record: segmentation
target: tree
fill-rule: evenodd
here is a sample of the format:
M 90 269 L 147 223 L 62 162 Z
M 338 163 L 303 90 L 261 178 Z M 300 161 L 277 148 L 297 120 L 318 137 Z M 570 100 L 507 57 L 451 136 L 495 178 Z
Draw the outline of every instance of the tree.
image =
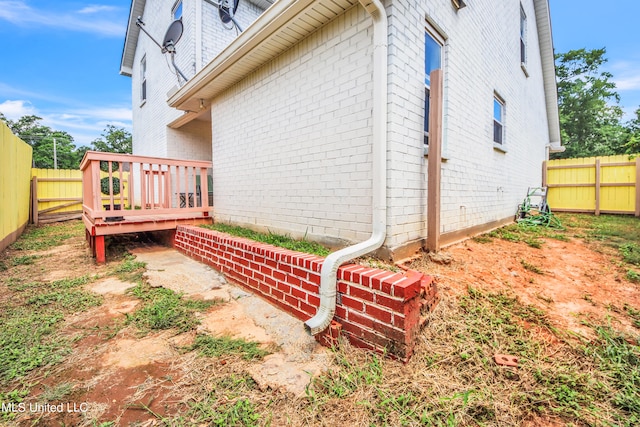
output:
M 92 142 L 92 148 L 96 151 L 131 154 L 132 152 L 132 137 L 130 133 L 123 128 L 119 128 L 113 125 L 109 124 L 102 134 L 102 138 L 97 139 Z
M 5 116 L 0 114 L 0 119 L 4 121 L 13 133 L 25 142 L 32 146 L 33 150 L 33 166 L 37 168 L 54 168 L 54 144 L 57 161 L 57 167 L 61 169 L 77 169 L 82 157 L 75 146 L 73 137 L 69 133 L 62 131 L 54 131 L 50 127 L 40 124 L 42 118 L 34 115 L 23 116 L 19 119 L 15 121 L 9 120 Z
M 625 145 L 626 153 L 631 154 L 636 154 L 640 153 L 640 108 L 635 110 L 635 118 L 626 123 L 627 135 L 626 143 Z
M 620 97 L 615 90 L 615 83 L 611 80 L 613 76 L 609 73 L 599 70 L 607 61 L 605 57 L 606 48 L 592 50 L 580 49 L 556 55 L 556 69 L 558 81 L 558 95 L 561 130 L 563 144 L 566 148 L 566 152 L 553 154 L 555 158 L 582 157 L 624 153 L 628 132 L 621 122 L 623 112 L 619 104 Z

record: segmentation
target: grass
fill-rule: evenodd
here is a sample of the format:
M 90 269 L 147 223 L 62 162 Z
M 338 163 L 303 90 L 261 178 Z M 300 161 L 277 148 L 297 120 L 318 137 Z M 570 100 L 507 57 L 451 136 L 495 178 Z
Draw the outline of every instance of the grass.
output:
M 238 355 L 245 360 L 260 360 L 269 353 L 267 350 L 260 348 L 260 344 L 256 342 L 250 342 L 243 339 L 234 339 L 228 336 L 214 337 L 204 334 L 198 334 L 195 339 L 193 344 L 189 350 L 197 350 L 200 355 L 210 357 L 218 357 L 232 355 Z
M 335 368 L 314 380 L 307 393 L 308 406 L 304 408 L 321 424 L 325 418 L 332 415 L 332 407 L 337 404 L 343 414 L 342 424 L 406 426 L 414 425 L 435 426 L 464 425 L 520 425 L 526 420 L 541 420 L 545 417 L 579 425 L 635 425 L 640 414 L 637 384 L 639 349 L 631 337 L 620 337 L 608 327 L 593 326 L 599 339 L 578 346 L 551 327 L 544 312 L 522 302 L 515 296 L 469 288 L 468 294 L 457 300 L 447 298 L 436 311 L 413 358 L 405 365 L 396 364 L 376 355 L 350 350 L 345 346 L 337 350 Z M 519 357 L 519 368 L 511 368 L 495 365 L 493 354 L 509 354 Z M 552 345 L 539 334 L 556 334 L 558 342 Z
M 3 362 L 0 366 L 0 383 L 4 384 L 24 376 L 33 369 L 57 363 L 69 352 L 69 340 L 58 335 L 63 320 L 67 315 L 84 311 L 94 306 L 100 305 L 102 301 L 101 297 L 80 288 L 93 279 L 88 276 L 59 280 L 49 283 L 35 282 L 24 282 L 16 278 L 11 278 L 7 283 L 11 298 L 4 300 L 0 305 L 0 321 L 3 326 L 0 330 L 0 358 Z
M 189 402 L 187 411 L 180 416 L 176 417 L 167 424 L 174 426 L 203 425 L 220 427 L 233 426 L 253 427 L 265 424 L 260 422 L 262 417 L 256 405 L 247 395 L 255 391 L 257 387 L 252 378 L 246 374 L 232 373 L 226 376 L 216 378 L 209 391 L 200 396 L 197 400 Z
M 299 240 L 293 239 L 289 236 L 272 233 L 261 233 L 238 226 L 233 226 L 222 223 L 217 223 L 212 225 L 202 225 L 201 227 L 214 230 L 264 243 L 270 244 L 279 247 L 295 251 L 324 256 L 328 255 L 330 251 L 326 248 L 318 243 L 309 241 L 305 239 Z
M 116 275 L 120 280 L 138 284 L 142 284 L 146 267 L 146 263 L 140 261 L 136 261 L 136 258 L 130 254 L 126 254 L 121 262 L 116 267 L 111 270 L 111 274 Z
M 40 256 L 36 255 L 25 255 L 23 256 L 19 256 L 15 257 L 11 260 L 11 264 L 12 266 L 25 265 L 30 265 L 34 264 L 36 259 L 40 258 Z
M 638 223 L 638 219 L 631 216 L 617 215 L 602 215 L 598 216 L 583 214 L 558 214 L 564 226 L 562 230 L 538 226 L 534 226 L 522 223 L 510 225 L 473 238 L 474 241 L 481 243 L 490 243 L 493 239 L 497 238 L 512 242 L 524 243 L 531 247 L 539 249 L 543 248 L 545 238 L 563 241 L 568 241 L 573 237 L 584 238 L 587 242 L 600 245 L 614 250 L 614 254 L 630 267 L 640 267 L 640 227 Z M 627 279 L 632 282 L 640 283 L 640 274 L 628 267 L 624 272 Z
M 544 270 L 530 263 L 523 259 L 522 261 L 521 259 L 521 265 L 527 270 L 540 275 L 545 275 Z
M 28 228 L 26 232 L 22 234 L 19 240 L 12 244 L 11 248 L 19 250 L 39 251 L 49 249 L 53 247 L 61 245 L 64 241 L 76 235 L 83 230 L 84 224 L 80 221 L 59 223 Z
M 135 325 L 142 333 L 147 333 L 153 330 L 163 330 L 175 328 L 180 332 L 185 332 L 194 328 L 201 322 L 196 318 L 195 313 L 204 311 L 210 307 L 221 302 L 221 300 L 212 300 L 208 301 L 188 299 L 172 290 L 164 288 L 151 288 L 147 283 L 139 283 L 136 287 L 132 288 L 129 292 L 143 301 L 142 307 L 134 312 L 127 315 L 127 323 Z

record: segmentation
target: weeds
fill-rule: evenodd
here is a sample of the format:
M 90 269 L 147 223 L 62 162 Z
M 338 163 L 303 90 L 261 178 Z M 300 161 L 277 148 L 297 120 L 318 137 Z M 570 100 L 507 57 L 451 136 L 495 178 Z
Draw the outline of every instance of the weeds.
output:
M 102 297 L 78 288 L 94 279 L 88 276 L 58 280 L 50 283 L 32 282 L 23 283 L 20 279 L 12 278 L 6 283 L 13 294 L 11 299 L 0 306 L 0 320 L 4 326 L 0 330 L 0 358 L 3 362 L 0 366 L 0 382 L 6 382 L 23 376 L 33 369 L 60 361 L 68 351 L 68 341 L 57 336 L 58 326 L 66 314 L 76 313 L 101 304 Z
M 200 323 L 195 314 L 221 302 L 217 300 L 206 301 L 183 298 L 183 295 L 166 288 L 152 288 L 145 284 L 141 283 L 129 291 L 144 302 L 143 307 L 131 314 L 127 314 L 127 323 L 136 325 L 144 334 L 154 330 L 162 330 L 175 328 L 182 333 L 192 329 Z
M 142 283 L 146 266 L 146 263 L 138 261 L 137 262 L 134 256 L 130 254 L 126 254 L 122 262 L 115 267 L 112 271 L 112 274 L 116 275 L 120 280 L 140 284 Z
M 633 283 L 640 283 L 640 273 L 636 272 L 635 270 L 629 269 L 628 269 L 626 273 L 626 279 Z
M 30 265 L 34 264 L 35 260 L 39 258 L 40 258 L 40 256 L 34 255 L 26 255 L 24 256 L 20 256 L 16 257 L 11 260 L 12 266 L 25 265 Z
M 318 243 L 309 241 L 305 239 L 301 240 L 295 240 L 288 236 L 271 233 L 261 233 L 241 227 L 221 223 L 217 223 L 212 225 L 203 225 L 202 227 L 249 239 L 260 242 L 265 243 L 295 251 L 313 254 L 321 256 L 325 256 L 329 254 L 329 250 Z
M 631 306 L 625 303 L 623 309 L 624 307 L 624 310 L 632 320 L 635 327 L 640 329 L 640 310 L 635 309 Z
M 260 425 L 258 422 L 261 417 L 256 411 L 254 403 L 245 398 L 241 398 L 234 401 L 228 402 L 212 402 L 208 400 L 192 404 L 187 414 L 189 420 L 196 420 L 203 425 L 215 426 L 218 427 L 237 426 L 252 427 Z
M 43 250 L 60 245 L 66 240 L 78 234 L 79 230 L 85 227 L 81 221 L 77 222 L 71 222 L 54 224 L 42 226 L 35 228 L 30 228 L 20 237 L 21 238 L 10 246 L 14 249 L 21 250 Z
M 529 263 L 525 260 L 521 260 L 521 265 L 527 270 L 540 275 L 544 275 L 546 273 L 542 269 L 534 265 Z
M 608 326 L 594 326 L 599 341 L 588 343 L 584 349 L 585 354 L 594 358 L 598 364 L 602 373 L 608 377 L 612 395 L 612 403 L 623 412 L 617 416 L 617 421 L 622 422 L 626 425 L 637 425 L 640 421 L 640 348 L 637 343 L 640 336 L 630 337 L 624 335 Z
M 246 341 L 243 339 L 234 339 L 228 336 L 214 337 L 203 334 L 198 334 L 189 350 L 198 350 L 199 354 L 208 357 L 219 357 L 229 355 L 239 355 L 245 360 L 252 360 L 261 359 L 269 353 L 269 352 L 261 348 L 259 343 Z
M 636 266 L 640 266 L 640 246 L 635 243 L 626 243 L 619 246 L 619 249 L 623 257 L 623 260 L 628 263 Z

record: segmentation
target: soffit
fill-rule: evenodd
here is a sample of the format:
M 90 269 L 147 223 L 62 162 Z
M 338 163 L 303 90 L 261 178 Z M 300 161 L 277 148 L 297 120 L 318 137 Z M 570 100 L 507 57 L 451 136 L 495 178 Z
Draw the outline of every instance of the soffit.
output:
M 197 111 L 204 105 L 200 100 L 208 101 L 258 68 L 287 50 L 324 25 L 357 4 L 359 0 L 278 0 L 205 67 L 176 92 L 169 97 L 168 104 L 172 107 L 185 111 Z
M 128 76 L 131 76 L 140 29 L 136 25 L 137 16 L 143 16 L 146 0 L 132 0 L 127 28 L 121 61 L 120 74 Z

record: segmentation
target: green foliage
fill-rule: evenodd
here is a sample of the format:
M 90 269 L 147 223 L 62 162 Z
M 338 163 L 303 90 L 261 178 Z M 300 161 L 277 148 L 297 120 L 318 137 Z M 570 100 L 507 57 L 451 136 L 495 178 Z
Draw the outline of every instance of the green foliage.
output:
M 78 169 L 81 160 L 85 150 L 84 146 L 79 149 L 75 146 L 73 137 L 66 132 L 53 130 L 47 126 L 40 124 L 42 118 L 34 115 L 26 115 L 15 121 L 9 120 L 2 116 L 0 118 L 6 123 L 13 133 L 27 143 L 33 147 L 33 166 L 39 168 L 54 168 L 54 144 L 57 158 L 57 167 L 61 169 Z
M 121 262 L 111 271 L 121 280 L 141 285 L 143 281 L 144 273 L 146 270 L 146 263 L 144 262 L 136 261 L 136 258 L 132 254 L 127 254 Z
M 623 112 L 619 104 L 620 97 L 616 90 L 612 74 L 601 70 L 606 61 L 606 48 L 589 50 L 583 48 L 556 55 L 556 72 L 558 80 L 558 96 L 562 141 L 566 149 L 565 153 L 554 153 L 552 158 L 562 158 L 583 157 L 621 154 L 633 149 L 630 137 L 632 133 L 632 123 L 625 127 L 621 121 Z
M 535 273 L 540 275 L 544 275 L 544 270 L 534 265 L 529 263 L 525 260 L 521 260 L 521 265 L 527 270 Z
M 95 139 L 91 144 L 93 150 L 102 152 L 121 153 L 129 154 L 132 153 L 132 136 L 130 132 L 123 128 L 119 128 L 113 125 L 109 124 L 104 130 L 102 134 L 102 138 Z
M 640 348 L 637 344 L 639 337 L 628 337 L 613 329 L 609 326 L 598 326 L 594 328 L 598 336 L 598 340 L 587 345 L 584 350 L 586 354 L 593 357 L 598 363 L 600 370 L 609 378 L 613 392 L 613 403 L 626 413 L 623 418 L 626 425 L 637 425 L 640 421 Z
M 366 360 L 355 363 L 351 361 L 342 353 L 338 350 L 335 354 L 337 364 L 339 369 L 333 370 L 322 376 L 314 379 L 314 389 L 324 394 L 334 398 L 343 398 L 353 393 L 360 388 L 363 387 L 381 383 L 383 379 L 382 364 L 380 356 L 376 355 L 367 355 Z
M 313 254 L 321 256 L 325 256 L 329 254 L 329 250 L 318 243 L 305 240 L 295 240 L 288 236 L 271 233 L 266 234 L 257 232 L 242 227 L 219 223 L 211 225 L 202 225 L 202 227 L 249 239 L 260 242 L 265 243 L 295 251 Z
M 190 420 L 197 420 L 200 425 L 205 425 L 219 427 L 234 427 L 238 426 L 249 427 L 254 427 L 259 426 L 260 414 L 256 413 L 255 405 L 249 400 L 245 398 L 241 398 L 234 401 L 213 404 L 209 401 L 203 402 L 197 402 L 191 405 L 188 415 Z
M 11 246 L 13 249 L 24 250 L 42 250 L 61 245 L 66 240 L 76 235 L 84 226 L 82 221 L 74 222 L 61 223 L 28 228 L 26 232 Z
M 40 258 L 40 256 L 34 255 L 26 255 L 24 256 L 18 256 L 12 259 L 11 262 L 13 266 L 24 265 L 30 265 L 34 264 L 35 260 L 39 258 Z
M 636 266 L 640 266 L 640 246 L 636 243 L 625 243 L 620 245 L 619 249 L 623 257 L 623 260 L 628 263 Z
M 627 280 L 628 280 L 633 283 L 640 283 L 640 273 L 637 272 L 631 269 L 628 269 L 626 275 Z
M 89 275 L 76 278 L 62 279 L 50 283 L 32 282 L 23 283 L 20 279 L 11 278 L 7 284 L 11 293 L 11 298 L 0 304 L 0 340 L 0 358 L 3 362 L 0 366 L 0 383 L 4 383 L 23 376 L 33 369 L 58 362 L 68 351 L 68 339 L 58 336 L 57 331 L 60 323 L 67 314 L 77 313 L 101 304 L 103 298 L 79 288 L 95 279 Z
M 100 183 L 101 193 L 106 195 L 110 195 L 110 177 L 102 177 Z M 111 179 L 113 194 L 114 196 L 120 194 L 120 181 L 118 177 L 112 176 Z
M 259 343 L 255 342 L 249 342 L 242 339 L 234 339 L 228 336 L 214 337 L 203 334 L 198 334 L 195 339 L 193 344 L 189 350 L 198 350 L 201 355 L 208 357 L 218 357 L 230 355 L 239 355 L 245 360 L 263 359 L 269 352 L 261 348 Z
M 148 332 L 152 330 L 162 330 L 175 328 L 181 332 L 185 332 L 194 328 L 201 322 L 194 316 L 196 312 L 205 310 L 213 305 L 222 302 L 218 300 L 207 301 L 186 299 L 182 295 L 165 288 L 152 288 L 141 282 L 129 292 L 144 301 L 143 307 L 131 314 L 127 314 L 127 323 L 134 324 L 143 332 Z

